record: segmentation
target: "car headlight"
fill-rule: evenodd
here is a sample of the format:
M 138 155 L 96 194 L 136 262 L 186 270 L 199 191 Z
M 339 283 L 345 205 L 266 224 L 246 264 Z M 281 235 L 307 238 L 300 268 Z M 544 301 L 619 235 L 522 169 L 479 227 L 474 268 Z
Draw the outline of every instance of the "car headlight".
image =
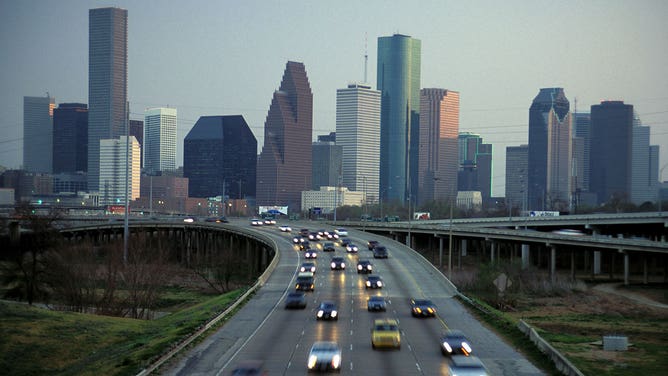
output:
M 311 270 L 311 272 L 315 272 L 315 267 L 312 267 Z
M 323 310 L 319 310 L 317 314 L 317 317 L 320 318 L 323 316 L 324 312 Z
M 377 284 L 379 287 L 383 285 L 381 281 L 378 281 Z
M 466 342 L 462 342 L 461 347 L 462 345 L 462 347 L 467 353 L 471 353 L 472 351 L 472 350 L 468 343 Z
M 421 308 L 417 307 L 416 306 L 415 310 L 417 313 L 421 313 L 422 312 Z
M 341 267 L 344 268 L 345 268 L 345 263 L 341 263 Z
M 341 356 L 338 354 L 337 354 L 333 356 L 332 361 L 331 363 L 333 368 L 337 369 L 340 367 L 341 363 Z
M 333 310 L 331 313 L 331 317 L 336 317 L 338 313 L 336 310 Z
M 434 313 L 436 311 L 432 308 L 430 307 L 426 309 L 428 310 L 427 311 L 430 313 Z
M 448 353 L 452 353 L 452 349 L 450 345 L 446 342 L 444 341 L 442 345 L 443 345 L 443 347 Z
M 363 268 L 363 266 L 362 265 L 358 265 L 358 270 L 362 270 Z
M 336 266 L 336 265 L 333 261 L 331 264 L 331 268 L 335 268 Z
M 310 355 L 308 360 L 308 364 L 307 365 L 309 369 L 311 369 L 315 367 L 317 360 L 317 356 L 315 355 Z
M 301 272 L 305 272 L 305 268 L 303 267 L 301 267 L 300 270 Z
M 368 281 L 366 281 L 366 286 L 369 286 L 370 288 L 371 284 L 369 281 Z

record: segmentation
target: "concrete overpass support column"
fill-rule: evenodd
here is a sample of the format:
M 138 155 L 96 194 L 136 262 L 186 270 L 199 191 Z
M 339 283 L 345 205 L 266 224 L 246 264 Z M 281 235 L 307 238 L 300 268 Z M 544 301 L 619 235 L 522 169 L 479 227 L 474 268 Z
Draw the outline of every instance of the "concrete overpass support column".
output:
M 530 248 L 529 244 L 522 244 L 521 247 L 521 261 L 522 269 L 526 269 L 529 267 L 530 263 Z
M 556 280 L 556 248 L 554 245 L 550 246 L 550 279 L 553 284 Z
M 491 262 L 493 263 L 495 262 L 496 252 L 497 244 L 495 241 L 491 241 Z
M 628 286 L 629 284 L 629 256 L 628 252 L 624 252 L 624 285 Z
M 439 268 L 442 269 L 443 267 L 443 255 L 444 239 L 441 237 L 439 237 Z
M 648 284 L 648 263 L 647 256 L 644 256 L 643 259 L 643 284 Z
M 597 275 L 601 274 L 601 252 L 599 251 L 594 251 L 593 254 L 593 259 L 594 257 L 593 264 L 593 275 Z
M 460 252 L 460 256 L 466 256 L 467 254 L 467 244 L 468 244 L 466 239 L 462 239 L 461 241 L 461 245 L 460 247 L 461 251 Z
M 571 280 L 574 281 L 575 279 L 576 266 L 575 261 L 575 250 L 571 250 Z

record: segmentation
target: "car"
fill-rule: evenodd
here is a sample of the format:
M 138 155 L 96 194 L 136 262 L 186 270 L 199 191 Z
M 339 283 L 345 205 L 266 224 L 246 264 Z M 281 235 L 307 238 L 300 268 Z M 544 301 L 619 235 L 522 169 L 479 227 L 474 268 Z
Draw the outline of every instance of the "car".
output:
M 327 232 L 326 234 L 326 238 L 329 240 L 337 240 L 341 237 L 337 234 L 332 232 Z
M 308 238 L 309 233 L 310 233 L 309 229 L 305 228 L 301 228 L 303 229 L 300 229 L 299 234 L 303 237 Z
M 372 273 L 373 269 L 373 267 L 372 263 L 368 260 L 359 260 L 357 264 L 357 272 L 358 274 L 363 273 Z
M 275 219 L 267 218 L 268 219 L 264 219 L 263 223 L 265 224 L 263 225 L 274 225 L 276 224 L 276 220 Z
M 373 254 L 374 258 L 388 258 L 388 252 L 386 247 L 385 246 L 377 245 L 373 250 Z
M 469 341 L 462 331 L 458 330 L 449 330 L 441 336 L 441 350 L 442 354 L 447 356 L 456 355 L 463 355 L 468 356 L 472 353 L 472 349 Z
M 379 245 L 379 242 L 376 240 L 369 240 L 367 246 L 368 246 L 368 250 L 372 250 L 376 247 L 375 246 Z
M 285 309 L 306 309 L 306 298 L 304 292 L 293 292 L 287 294 L 285 301 Z
M 294 244 L 298 244 L 302 243 L 307 240 L 304 237 L 300 236 L 296 236 L 294 237 L 293 238 L 293 242 Z
M 375 349 L 381 347 L 387 347 L 400 349 L 401 345 L 401 335 L 397 321 L 393 319 L 375 319 L 371 334 L 372 348 Z
M 333 257 L 330 264 L 331 270 L 344 270 L 345 268 L 345 262 L 343 257 Z
M 308 240 L 313 241 L 317 241 L 321 239 L 320 234 L 319 236 L 317 232 L 310 232 L 308 235 Z
M 327 242 L 323 244 L 323 251 L 326 252 L 335 252 L 335 247 L 334 243 L 330 242 Z
M 326 230 L 322 229 L 318 230 L 317 233 L 318 237 L 322 239 L 323 238 L 325 238 L 327 233 L 329 233 Z
M 431 300 L 423 299 L 411 299 L 410 303 L 411 307 L 411 313 L 413 317 L 435 317 L 437 311 L 435 306 Z
M 187 216 L 189 217 L 184 217 L 183 222 L 188 223 L 192 223 L 196 221 L 197 220 L 193 217 Z
M 358 251 L 358 247 L 352 243 L 351 243 L 346 246 L 346 251 L 349 253 L 357 253 Z
M 311 276 L 298 276 L 296 281 L 295 290 L 300 291 L 313 291 L 314 289 L 314 278 Z
M 316 271 L 316 267 L 315 263 L 311 262 L 303 262 L 301 266 L 300 267 L 300 272 L 310 272 L 315 273 Z
M 489 372 L 479 358 L 472 356 L 456 355 L 451 357 L 450 362 L 448 366 L 448 375 L 477 376 L 488 376 Z
M 317 251 L 314 249 L 310 249 L 310 248 L 306 250 L 304 254 L 306 259 L 313 259 L 317 258 Z
M 225 216 L 222 216 L 218 217 L 208 217 L 204 220 L 207 222 L 222 223 L 227 223 L 229 222 Z
M 307 240 L 303 240 L 305 241 L 299 243 L 299 247 L 301 251 L 303 251 L 311 249 L 310 244 L 311 243 Z
M 342 247 L 346 247 L 348 245 L 352 243 L 352 240 L 348 238 L 343 238 L 341 239 L 340 239 L 339 243 Z
M 263 220 L 256 218 L 254 218 L 250 220 L 251 227 L 252 226 L 262 226 L 264 222 L 263 221 Z
M 327 302 L 321 302 L 316 311 L 316 320 L 338 320 L 338 312 L 336 306 L 333 302 L 325 301 Z
M 334 230 L 335 234 L 339 235 L 339 237 L 344 237 L 348 236 L 348 231 L 344 228 L 338 228 Z
M 291 232 L 292 230 L 290 226 L 286 225 L 280 225 L 279 228 L 280 231 L 283 232 Z
M 331 370 L 336 371 L 340 371 L 342 362 L 341 349 L 336 342 L 330 341 L 317 341 L 312 346 L 309 352 L 307 367 L 309 371 L 327 371 Z
M 365 282 L 365 287 L 368 288 L 373 288 L 373 289 L 377 288 L 379 289 L 383 287 L 383 283 L 381 277 L 377 275 L 368 275 Z
M 367 301 L 367 307 L 368 311 L 381 311 L 385 312 L 387 308 L 387 305 L 384 297 L 382 296 L 371 296 Z
M 233 376 L 265 376 L 269 373 L 264 369 L 262 361 L 254 360 L 247 360 L 239 363 L 233 370 L 230 375 Z

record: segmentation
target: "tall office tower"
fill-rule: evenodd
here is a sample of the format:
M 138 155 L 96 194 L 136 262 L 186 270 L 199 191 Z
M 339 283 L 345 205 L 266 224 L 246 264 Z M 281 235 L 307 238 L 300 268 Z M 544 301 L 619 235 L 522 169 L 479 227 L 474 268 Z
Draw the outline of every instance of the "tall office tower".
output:
M 529 119 L 528 204 L 530 210 L 566 210 L 570 207 L 571 145 L 571 118 L 569 110 L 570 106 L 562 88 L 542 88 L 534 99 L 530 108 Z
M 367 202 L 377 202 L 379 195 L 380 148 L 380 116 L 381 100 L 380 91 L 372 89 L 370 85 L 362 84 L 349 84 L 347 88 L 337 89 L 336 112 L 336 144 L 342 147 L 342 184 L 350 190 L 359 192 L 364 191 Z
M 279 90 L 274 92 L 272 100 L 265 123 L 264 138 L 264 143 L 257 165 L 257 205 L 275 205 L 288 206 L 291 212 L 301 212 L 301 192 L 311 189 L 312 156 L 311 145 L 312 135 L 313 97 L 305 68 L 303 63 L 288 61 Z
M 146 111 L 145 116 L 144 130 L 145 134 L 143 151 L 145 162 L 144 168 L 147 173 L 154 176 L 158 171 L 170 171 L 176 169 L 176 149 L 177 127 L 177 110 L 173 108 L 153 108 Z
M 590 170 L 590 191 L 596 194 L 597 204 L 605 203 L 614 197 L 618 199 L 629 200 L 631 191 L 633 135 L 633 106 L 625 104 L 621 101 L 603 101 L 598 105 L 591 105 L 591 124 L 590 135 L 591 139 Z
M 334 187 L 341 185 L 342 163 L 342 147 L 333 141 L 319 141 L 312 144 L 312 190 L 318 190 L 324 186 Z
M 129 149 L 126 143 L 128 142 L 126 136 L 120 136 L 119 138 L 107 139 L 103 139 L 99 141 L 100 159 L 99 164 L 99 168 L 100 204 L 105 205 L 124 205 L 126 192 L 126 173 L 128 178 L 129 190 L 129 201 L 134 200 L 140 196 L 140 178 L 141 174 L 140 161 L 141 150 L 137 141 L 133 136 L 129 136 Z M 127 163 L 128 170 L 126 170 L 126 150 L 130 151 L 127 157 L 128 165 Z
M 652 171 L 658 168 L 658 163 L 652 163 L 652 155 L 650 143 L 650 128 L 646 126 L 642 126 L 640 120 L 636 117 L 633 128 L 632 160 L 631 169 L 631 190 L 630 201 L 637 205 L 640 205 L 646 202 L 655 202 L 657 197 L 658 177 L 658 170 Z
M 516 208 L 522 210 L 529 210 L 527 201 L 528 187 L 528 159 L 529 145 L 522 145 L 520 146 L 512 146 L 506 147 L 506 177 L 505 194 L 507 207 Z
M 458 136 L 459 169 L 458 178 L 458 190 L 463 191 L 480 191 L 483 201 L 488 201 L 491 197 L 492 165 L 493 145 L 483 143 L 482 137 L 478 134 L 467 132 L 461 132 Z
M 381 199 L 398 200 L 405 204 L 409 196 L 413 196 L 412 190 L 418 187 L 419 129 L 421 41 L 405 35 L 396 34 L 390 37 L 378 37 L 377 88 L 381 93 L 380 181 Z
M 86 104 L 78 103 L 61 103 L 58 108 L 54 109 L 53 114 L 53 173 L 63 173 L 86 172 L 88 167 L 88 109 Z
M 184 139 L 184 157 L 183 176 L 189 179 L 189 196 L 202 198 L 220 196 L 236 199 L 255 196 L 256 190 L 257 141 L 242 115 L 230 116 L 201 116 Z
M 418 173 L 419 179 L 417 189 L 412 189 L 412 194 L 418 193 L 419 202 L 424 203 L 434 200 L 447 200 L 455 198 L 457 193 L 458 163 L 459 102 L 459 92 L 436 88 L 429 88 L 420 90 L 419 127 L 419 166 Z
M 582 146 L 581 157 L 574 162 L 576 170 L 581 172 L 576 175 L 574 184 L 576 188 L 584 192 L 589 192 L 590 152 L 591 148 L 590 141 L 590 137 L 591 117 L 590 113 L 573 113 L 573 126 L 574 138 L 580 138 Z
M 139 144 L 141 151 L 142 151 L 141 156 L 141 168 L 144 169 L 144 120 L 129 120 L 129 135 L 134 136 L 137 140 Z
M 127 10 L 118 8 L 98 8 L 89 10 L 89 121 L 88 144 L 88 190 L 93 191 L 98 191 L 104 188 L 99 186 L 100 178 L 100 140 L 116 138 L 126 135 L 126 125 L 128 119 L 127 98 Z
M 55 98 L 48 96 L 44 97 L 24 97 L 24 118 L 23 141 L 23 169 L 30 172 L 37 172 L 52 173 L 52 168 L 53 125 L 53 110 L 55 106 Z

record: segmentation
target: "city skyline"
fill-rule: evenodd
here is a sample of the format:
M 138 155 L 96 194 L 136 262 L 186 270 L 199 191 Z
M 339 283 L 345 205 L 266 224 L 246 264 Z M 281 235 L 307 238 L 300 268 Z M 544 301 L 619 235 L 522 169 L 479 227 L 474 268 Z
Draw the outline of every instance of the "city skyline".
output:
M 128 10 L 128 95 L 132 119 L 141 119 L 145 108 L 170 106 L 179 109 L 177 165 L 182 165 L 182 140 L 199 116 L 243 114 L 261 145 L 269 97 L 286 59 L 305 62 L 314 93 L 314 126 L 312 139 L 335 128 L 335 90 L 364 77 L 365 34 L 369 53 L 367 82 L 375 82 L 376 38 L 399 31 L 422 41 L 422 87 L 444 87 L 461 92 L 460 130 L 478 133 L 495 147 L 492 195 L 504 195 L 505 147 L 527 143 L 529 106 L 539 87 L 563 87 L 571 101 L 571 111 L 586 112 L 602 99 L 619 99 L 633 105 L 645 125 L 651 127 L 650 144 L 664 146 L 660 158 L 659 169 L 668 163 L 668 116 L 667 79 L 663 73 L 668 61 L 668 53 L 662 42 L 668 38 L 668 28 L 662 20 L 668 5 L 657 1 L 634 2 L 538 3 L 517 2 L 465 4 L 442 2 L 424 2 L 417 6 L 380 6 L 386 2 L 338 3 L 335 12 L 327 12 L 327 5 L 296 2 L 278 4 L 215 2 L 202 1 L 194 4 L 134 2 L 120 1 L 115 5 Z M 91 1 L 67 1 L 54 8 L 43 7 L 37 2 L 1 3 L 0 47 L 9 52 L 3 57 L 2 88 L 0 100 L 0 165 L 16 169 L 21 165 L 22 125 L 21 101 L 23 96 L 44 96 L 47 91 L 61 103 L 74 102 L 87 103 L 88 10 L 107 5 Z M 240 20 L 250 21 L 239 39 Z M 558 28 L 560 32 L 542 36 L 540 31 Z M 50 56 L 48 69 L 43 69 L 43 56 Z

